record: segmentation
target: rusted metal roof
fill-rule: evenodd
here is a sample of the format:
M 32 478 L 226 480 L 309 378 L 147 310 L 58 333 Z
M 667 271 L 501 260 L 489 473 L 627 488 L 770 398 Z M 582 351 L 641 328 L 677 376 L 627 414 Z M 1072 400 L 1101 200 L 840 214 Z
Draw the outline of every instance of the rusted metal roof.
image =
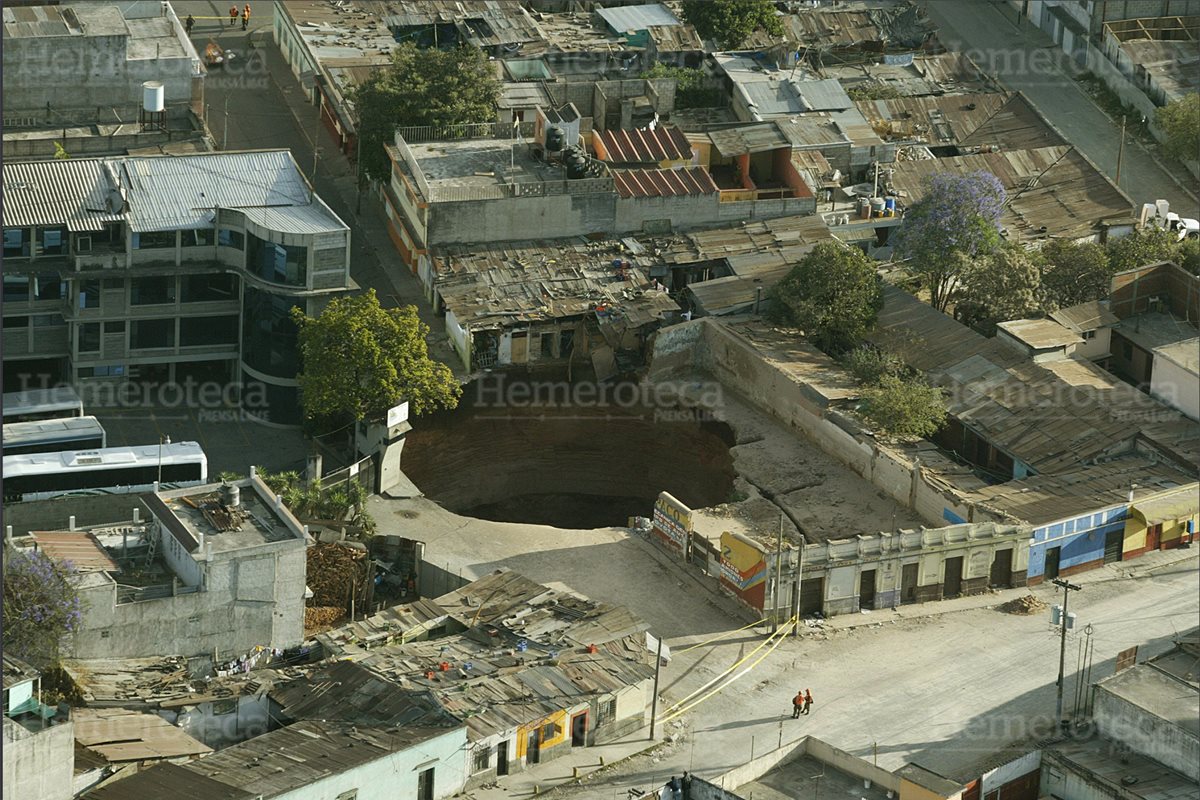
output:
M 157 800 L 164 797 L 173 800 L 255 800 L 256 796 L 240 789 L 211 779 L 172 763 L 160 763 L 139 771 L 123 779 L 108 783 L 87 793 L 88 800 Z
M 212 752 L 211 748 L 187 734 L 184 730 L 171 724 L 160 716 L 121 709 L 81 708 L 73 710 L 74 735 L 77 742 L 103 757 L 110 763 L 135 762 L 196 756 Z
M 706 169 L 702 167 L 690 167 L 681 169 L 633 170 L 616 170 L 611 173 L 617 192 L 622 198 L 641 197 L 698 196 L 718 193 L 719 189 Z
M 958 145 L 961 149 L 994 147 L 1006 150 L 1017 150 L 1065 144 L 1056 132 L 1021 94 L 1003 93 L 982 93 L 961 95 L 913 97 L 857 102 L 856 107 L 882 138 L 924 142 L 932 146 Z
M 1072 330 L 1078 332 L 1091 331 L 1103 327 L 1114 325 L 1120 321 L 1102 301 L 1091 301 L 1055 311 L 1050 314 L 1051 319 Z
M 1079 335 L 1052 319 L 1019 319 L 999 323 L 998 327 L 1012 337 L 1035 350 L 1040 350 L 1082 343 L 1082 339 Z
M 120 572 L 120 567 L 108 554 L 93 534 L 85 532 L 56 532 L 34 531 L 30 533 L 37 548 L 55 561 L 69 562 L 79 571 L 95 571 Z
M 685 134 L 676 126 L 661 125 L 653 129 L 607 129 L 596 135 L 599 145 L 598 150 L 602 148 L 607 162 L 618 164 L 655 164 L 665 161 L 688 160 L 692 155 L 692 147 Z

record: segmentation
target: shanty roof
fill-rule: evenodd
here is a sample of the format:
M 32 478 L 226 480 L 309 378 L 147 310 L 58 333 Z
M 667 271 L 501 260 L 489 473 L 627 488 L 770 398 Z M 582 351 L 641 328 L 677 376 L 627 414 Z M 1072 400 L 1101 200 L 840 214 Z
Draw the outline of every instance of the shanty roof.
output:
M 629 130 L 608 128 L 598 133 L 596 137 L 605 154 L 604 160 L 615 164 L 652 164 L 668 160 L 672 161 L 690 159 L 692 154 L 691 145 L 686 136 L 678 127 L 670 125 L 660 125 L 654 128 Z
M 271 797 L 312 784 L 331 775 L 344 773 L 359 766 L 418 745 L 424 741 L 452 734 L 455 729 L 408 726 L 395 729 L 379 729 L 339 722 L 321 722 L 305 720 L 251 739 L 187 764 L 184 768 L 198 775 L 265 797 Z
M 1015 150 L 1060 145 L 1065 142 L 1020 93 L 980 93 L 975 94 L 936 96 L 860 101 L 855 105 L 882 138 L 924 142 L 932 146 L 958 145 L 963 148 L 995 146 L 1004 150 Z
M 1165 462 L 1136 455 L 1126 455 L 1101 464 L 1080 466 L 1050 475 L 1036 475 L 982 488 L 965 496 L 968 500 L 1000 511 L 1034 526 L 1046 525 L 1110 507 L 1123 506 L 1128 500 L 1131 485 L 1137 485 L 1134 490 L 1135 505 L 1143 497 L 1156 495 L 1168 489 L 1195 483 L 1195 476 Z M 1193 506 L 1197 500 L 1193 491 Z
M 316 638 L 328 652 L 338 654 L 350 654 L 382 645 L 419 637 L 446 620 L 446 612 L 431 600 L 419 598 L 404 604 L 388 607 L 370 616 L 318 634 Z
M 165 797 L 174 800 L 255 800 L 255 796 L 237 786 L 219 782 L 195 773 L 183 766 L 170 763 L 159 763 L 128 776 L 87 792 L 87 800 L 160 800 Z
M 992 83 L 967 56 L 955 51 L 932 55 L 917 55 L 909 59 L 889 59 L 873 63 L 823 64 L 821 70 L 823 76 L 838 79 L 847 91 L 872 87 L 886 87 L 905 97 L 987 91 L 994 88 Z
M 1100 328 L 1114 325 L 1120 320 L 1109 309 L 1106 302 L 1098 301 L 1089 301 L 1077 305 L 1057 310 L 1050 314 L 1050 318 L 1067 328 L 1079 333 L 1096 330 Z
M 539 41 L 544 38 L 539 26 L 523 6 L 505 0 L 394 0 L 383 5 L 382 18 L 389 28 L 429 27 L 435 24 L 454 24 L 462 37 L 475 47 L 487 48 L 499 45 L 506 46 Z
M 212 227 L 217 209 L 245 209 L 251 219 L 288 233 L 321 233 L 347 230 L 347 226 L 318 198 L 311 194 L 307 183 L 287 150 L 260 151 L 98 159 L 73 159 L 4 164 L 4 223 L 5 227 L 66 224 L 71 230 L 99 230 L 108 222 L 126 221 L 137 232 Z
M 123 709 L 81 708 L 73 710 L 74 735 L 77 742 L 114 764 L 197 756 L 212 752 L 211 748 L 187 734 L 183 729 L 171 724 L 160 716 Z
M 696 166 L 677 169 L 650 169 L 614 170 L 611 174 L 617 193 L 624 198 L 687 196 L 697 196 L 717 194 L 720 190 L 705 167 Z
M 661 53 L 705 51 L 703 42 L 693 26 L 687 25 L 675 24 L 671 25 L 651 25 L 647 29 L 657 51 Z
M 31 535 L 37 549 L 42 551 L 51 559 L 61 562 L 70 562 L 73 567 L 81 571 L 93 571 L 120 572 L 120 567 L 109 555 L 93 534 L 86 532 L 48 531 L 32 531 Z
M 1035 351 L 1064 347 L 1074 344 L 1080 344 L 1084 341 L 1081 336 L 1051 319 L 1019 319 L 999 323 L 998 328 Z
M 935 30 L 935 26 L 915 4 L 900 4 L 893 7 L 864 8 L 848 10 L 821 8 L 801 8 L 795 13 L 778 16 L 784 28 L 783 38 L 787 43 L 824 51 L 849 49 L 866 45 L 881 45 L 888 51 L 916 49 Z M 775 44 L 776 39 L 760 29 L 754 32 L 742 46 L 742 50 L 759 49 Z
M 754 119 L 763 120 L 813 111 L 826 111 L 843 110 L 855 105 L 836 79 L 811 80 L 784 79 L 767 81 L 752 81 L 735 84 L 735 90 L 741 93 Z
M 678 26 L 683 23 L 662 3 L 640 5 L 605 8 L 597 9 L 596 13 L 614 32 L 621 34 L 626 32 L 639 31 L 658 26 Z
M 186 659 L 180 656 L 163 656 L 154 658 L 64 660 L 63 667 L 88 705 L 101 706 L 106 705 L 151 710 L 235 697 L 244 691 L 254 692 L 276 679 L 274 671 L 261 669 L 222 678 L 201 679 L 189 677 Z
M 5 690 L 37 679 L 40 673 L 32 667 L 21 660 L 6 653 L 2 656 L 3 678 L 3 686 Z
M 938 173 L 967 174 L 980 171 L 993 173 L 1005 189 L 1008 198 L 1000 221 L 1010 240 L 1022 242 L 1040 238 L 1078 239 L 1094 235 L 1102 222 L 1131 224 L 1133 219 L 1132 202 L 1076 148 L 1067 145 L 915 161 L 899 161 L 894 164 L 893 185 L 905 194 L 910 205 L 925 195 L 927 179 Z
M 462 723 L 444 710 L 429 691 L 406 691 L 353 662 L 340 661 L 319 666 L 303 678 L 276 686 L 270 693 L 271 699 L 279 703 L 284 714 L 295 720 L 339 721 L 386 728 L 415 726 L 419 728 L 458 727 Z
M 475 329 L 518 324 L 527 321 L 574 317 L 592 313 L 598 304 L 606 305 L 612 319 L 625 317 L 635 328 L 659 318 L 661 314 L 679 308 L 665 292 L 654 291 L 640 258 L 617 241 L 570 240 L 489 245 L 485 247 L 447 247 L 436 258 L 435 290 L 460 323 Z

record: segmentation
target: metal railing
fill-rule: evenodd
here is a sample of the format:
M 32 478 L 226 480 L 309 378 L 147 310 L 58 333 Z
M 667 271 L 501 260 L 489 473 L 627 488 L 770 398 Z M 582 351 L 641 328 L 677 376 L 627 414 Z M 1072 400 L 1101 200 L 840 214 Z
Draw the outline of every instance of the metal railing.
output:
M 521 122 L 515 131 L 513 123 L 495 122 L 487 122 L 429 126 L 404 126 L 397 129 L 403 139 L 411 144 L 474 139 L 506 139 L 525 138 L 532 136 L 534 124 L 530 122 Z
M 166 598 L 198 592 L 201 587 L 181 585 L 177 579 L 169 583 L 139 587 L 117 584 L 116 605 Z

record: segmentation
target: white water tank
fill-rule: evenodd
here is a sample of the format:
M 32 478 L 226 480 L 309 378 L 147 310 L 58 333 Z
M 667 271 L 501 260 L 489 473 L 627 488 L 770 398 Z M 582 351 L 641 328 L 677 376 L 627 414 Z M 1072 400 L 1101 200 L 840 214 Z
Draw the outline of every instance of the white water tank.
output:
M 156 113 L 160 113 L 164 111 L 164 86 L 162 82 L 156 81 L 147 81 L 142 84 L 143 92 L 143 110 L 147 112 Z

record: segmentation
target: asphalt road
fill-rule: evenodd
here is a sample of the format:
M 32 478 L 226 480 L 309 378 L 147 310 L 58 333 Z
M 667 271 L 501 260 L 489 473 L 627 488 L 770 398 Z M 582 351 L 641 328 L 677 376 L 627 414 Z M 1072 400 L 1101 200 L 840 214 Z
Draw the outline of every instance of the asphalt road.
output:
M 1018 29 L 1014 12 L 1006 2 L 1002 7 L 985 0 L 935 0 L 926 4 L 929 15 L 939 26 L 939 38 L 949 49 L 966 52 L 983 70 L 996 77 L 1008 89 L 1023 92 L 1039 111 L 1104 173 L 1114 180 L 1120 145 L 1120 127 L 1094 104 L 1078 83 L 1070 77 L 1071 59 L 1044 33 L 1027 22 Z M 1136 205 L 1166 198 L 1174 210 L 1195 217 L 1200 201 L 1186 194 L 1143 147 L 1127 139 L 1122 162 L 1120 186 Z M 1182 178 L 1189 181 L 1192 177 L 1183 171 Z

